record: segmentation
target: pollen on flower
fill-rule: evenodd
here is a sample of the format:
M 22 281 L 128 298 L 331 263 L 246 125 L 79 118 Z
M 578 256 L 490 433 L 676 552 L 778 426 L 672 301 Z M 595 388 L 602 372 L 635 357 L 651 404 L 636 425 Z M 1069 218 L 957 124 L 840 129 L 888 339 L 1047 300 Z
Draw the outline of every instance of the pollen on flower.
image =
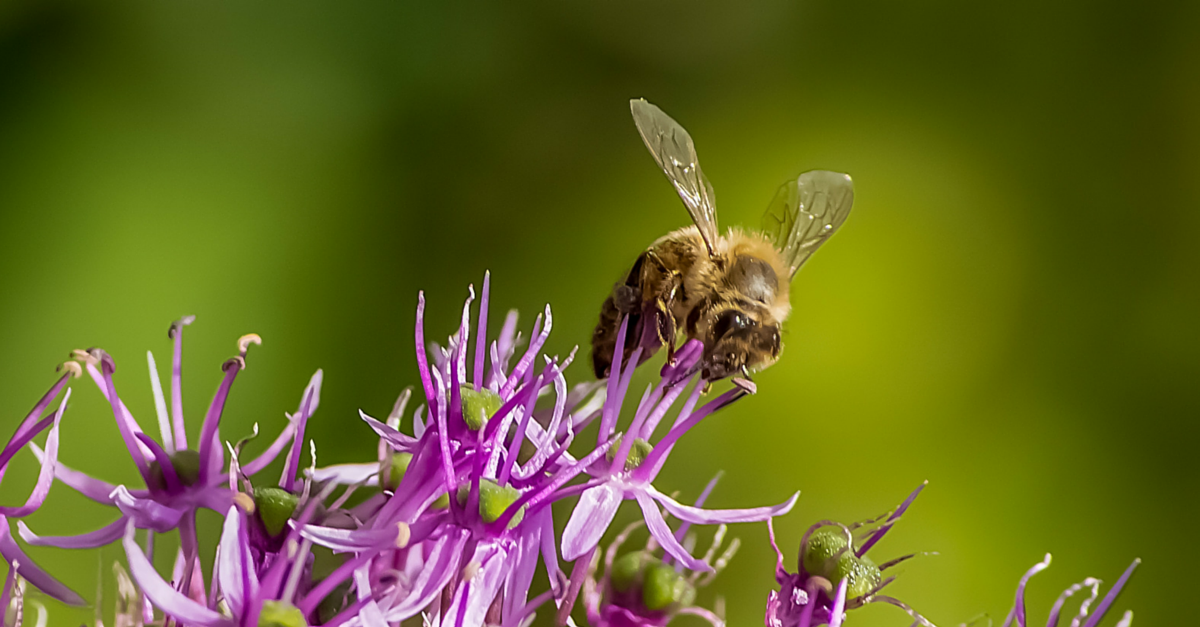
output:
M 233 499 L 234 503 L 245 513 L 249 515 L 253 515 L 256 509 L 254 499 L 246 493 L 238 492 L 234 494 Z
M 177 332 L 184 326 L 192 324 L 195 320 L 195 315 L 187 315 L 173 322 L 169 328 L 168 333 L 168 339 L 174 339 Z
M 76 349 L 72 351 L 72 357 L 80 362 L 86 363 L 94 366 L 98 366 L 100 362 L 100 358 L 92 352 L 98 349 Z
M 411 530 L 408 524 L 400 521 L 397 525 L 397 536 L 395 542 L 396 548 L 406 548 L 411 538 Z
M 56 367 L 56 372 L 67 371 L 73 378 L 77 379 L 81 377 L 83 372 L 82 366 L 76 361 L 68 361 L 62 363 Z
M 245 354 L 248 350 L 249 345 L 253 344 L 256 345 L 262 345 L 262 338 L 257 333 L 250 333 L 240 337 L 237 342 L 238 348 L 240 353 Z

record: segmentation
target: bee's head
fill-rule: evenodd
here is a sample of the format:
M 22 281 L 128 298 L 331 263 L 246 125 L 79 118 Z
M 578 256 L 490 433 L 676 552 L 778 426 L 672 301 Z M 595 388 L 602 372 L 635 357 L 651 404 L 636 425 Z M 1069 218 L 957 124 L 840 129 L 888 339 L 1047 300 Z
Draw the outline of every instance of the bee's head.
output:
M 777 360 L 781 350 L 781 343 L 778 325 L 773 323 L 765 324 L 745 310 L 730 308 L 719 313 L 710 325 L 702 376 L 710 381 L 759 370 L 771 365 Z

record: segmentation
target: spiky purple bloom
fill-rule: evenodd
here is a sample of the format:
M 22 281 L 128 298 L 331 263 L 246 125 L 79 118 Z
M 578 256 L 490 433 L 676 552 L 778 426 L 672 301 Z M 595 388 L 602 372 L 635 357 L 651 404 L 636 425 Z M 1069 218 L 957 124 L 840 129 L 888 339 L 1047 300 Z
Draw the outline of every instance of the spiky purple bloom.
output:
M 211 583 L 211 594 L 206 601 L 183 593 L 159 575 L 135 539 L 135 529 L 131 521 L 124 536 L 124 544 L 132 576 L 152 604 L 178 623 L 202 627 L 246 627 L 260 624 L 298 626 L 310 624 L 309 614 L 315 615 L 316 606 L 333 588 L 311 585 L 311 543 L 303 539 L 295 529 L 289 531 L 279 550 L 264 556 L 251 539 L 253 501 L 243 493 L 227 513 L 216 555 Z M 302 501 L 302 510 L 294 520 L 301 527 L 312 520 L 331 489 Z M 322 624 L 337 625 L 351 621 L 362 606 L 352 604 Z M 325 580 L 336 583 L 343 578 L 336 571 Z
M 769 592 L 764 623 L 768 627 L 807 627 L 824 624 L 839 627 L 845 619 L 846 610 L 877 602 L 894 605 L 909 613 L 915 623 L 931 627 L 930 622 L 898 599 L 878 593 L 893 581 L 894 577 L 883 578 L 881 572 L 914 556 L 910 554 L 890 561 L 876 567 L 866 553 L 894 526 L 926 484 L 922 484 L 895 510 L 880 517 L 851 525 L 825 520 L 816 523 L 807 530 L 800 544 L 797 573 L 788 573 L 784 567 L 784 557 L 775 540 L 772 522 L 768 521 L 770 541 L 777 555 L 776 578 L 781 590 Z M 832 530 L 833 534 L 821 533 L 821 529 Z M 853 532 L 860 530 L 858 537 Z
M 68 380 L 81 374 L 78 364 L 69 362 L 64 373 L 21 422 L 12 436 L 0 452 L 0 481 L 2 481 L 10 462 L 18 451 L 28 444 L 34 446 L 33 439 L 49 427 L 44 452 L 39 456 L 40 468 L 38 478 L 26 502 L 19 506 L 0 506 L 0 553 L 9 565 L 8 579 L 0 596 L 0 617 L 7 606 L 16 586 L 16 575 L 24 578 L 50 596 L 68 604 L 84 605 L 85 601 L 76 593 L 38 567 L 23 551 L 12 536 L 9 519 L 27 516 L 37 510 L 44 503 L 52 484 L 57 464 L 60 423 L 71 393 L 66 387 Z M 41 417 L 61 393 L 63 397 L 56 410 L 49 416 Z
M 656 552 L 660 545 L 652 534 L 643 549 L 618 555 L 633 531 L 646 524 L 643 519 L 627 526 L 605 550 L 602 575 L 597 580 L 595 573 L 600 554 L 595 554 L 584 585 L 583 596 L 589 626 L 594 627 L 664 627 L 678 615 L 693 615 L 706 620 L 715 627 L 724 627 L 723 610 L 713 611 L 693 605 L 695 589 L 709 584 L 735 554 L 740 544 L 736 538 L 719 555 L 727 528 L 723 523 L 717 527 L 709 549 L 700 561 L 713 565 L 710 572 L 691 570 L 668 555 L 660 558 Z M 675 539 L 686 544 L 694 543 L 696 538 L 688 535 L 689 523 L 683 521 L 673 534 Z M 694 505 L 700 507 L 715 485 L 718 478 L 713 478 Z
M 1073 595 L 1083 590 L 1089 590 L 1089 596 L 1081 602 L 1078 610 L 1070 623 L 1072 626 L 1095 627 L 1105 616 L 1140 563 L 1140 559 L 1135 559 L 1094 609 L 1091 608 L 1099 595 L 1100 580 L 1090 577 L 1067 588 L 1058 598 L 1051 609 L 1046 623 L 1047 627 L 1057 627 L 1061 615 L 1065 605 Z M 1049 567 L 1052 555 L 1046 554 L 1043 560 L 1031 567 L 1019 581 L 1013 606 L 1003 623 L 1003 627 L 1009 627 L 1014 624 L 1020 627 L 1031 627 L 1032 623 L 1027 615 L 1024 596 L 1026 585 L 1033 576 Z M 1118 623 L 1117 627 L 1128 627 L 1132 621 L 1132 611 L 1126 611 Z
M 682 520 L 703 524 L 761 520 L 789 509 L 796 497 L 775 508 L 711 511 L 682 505 L 655 490 L 651 483 L 679 438 L 708 415 L 745 393 L 736 389 L 695 410 L 706 383 L 697 379 L 671 430 L 654 447 L 646 442 L 686 388 L 701 353 L 699 343 L 687 345 L 664 371 L 660 384 L 647 389 L 626 434 L 615 431 L 636 358 L 622 371 L 619 361 L 605 390 L 590 384 L 569 389 L 564 374 L 575 353 L 564 359 L 540 355 L 553 324 L 550 309 L 535 322 L 529 346 L 509 369 L 519 343 L 515 313 L 510 313 L 496 341 L 486 344 L 490 279 L 485 277 L 473 352 L 470 343 L 472 294 L 465 305 L 459 330 L 443 350 L 434 345 L 432 365 L 424 349 L 416 355 L 426 404 L 414 414 L 412 435 L 399 432 L 397 411 L 385 422 L 362 416 L 395 455 L 403 455 L 404 472 L 394 487 L 379 477 L 389 473 L 387 451 L 376 463 L 319 469 L 313 477 L 347 484 L 374 480 L 385 486 L 386 501 L 354 531 L 309 524 L 301 529 L 305 538 L 346 555 L 353 566 L 365 626 L 398 621 L 425 611 L 430 625 L 522 624 L 540 604 L 554 598 L 564 619 L 581 587 L 591 553 L 622 499 L 638 499 L 653 536 L 676 558 L 693 570 L 710 570 L 709 565 L 691 556 L 667 527 L 656 501 Z M 580 558 L 569 580 L 560 569 L 551 505 L 582 493 L 563 543 L 568 561 Z M 578 458 L 568 452 L 577 432 L 599 417 L 601 430 L 595 446 Z M 530 601 L 528 592 L 541 563 L 551 590 Z M 417 306 L 416 345 L 424 346 L 424 295 Z M 381 601 L 369 590 L 398 581 L 396 593 Z M 397 527 L 409 530 L 407 546 L 394 546 Z M 550 406 L 538 411 L 535 403 L 544 395 L 554 398 Z M 641 464 L 627 463 L 635 446 Z
M 172 324 L 168 334 L 174 345 L 171 382 L 171 409 L 169 415 L 153 355 L 147 352 L 151 384 L 161 435 L 161 444 L 145 434 L 117 393 L 114 375 L 117 366 L 111 355 L 98 348 L 74 353 L 111 406 L 120 434 L 147 488 L 130 489 L 123 485 L 113 485 L 60 464 L 55 465 L 54 477 L 96 502 L 120 509 L 119 519 L 95 531 L 76 536 L 41 538 L 20 522 L 18 530 L 25 541 L 33 545 L 66 548 L 97 548 L 123 538 L 130 527 L 148 530 L 147 547 L 152 548 L 154 534 L 179 530 L 181 545 L 176 565 L 178 586 L 203 599 L 203 584 L 199 569 L 195 522 L 196 509 L 202 507 L 224 513 L 232 505 L 235 492 L 225 484 L 224 449 L 219 433 L 219 424 L 235 378 L 246 366 L 245 358 L 249 345 L 262 343 L 255 333 L 241 337 L 238 342 L 238 354 L 221 365 L 224 376 L 203 420 L 198 448 L 189 447 L 182 407 L 182 331 L 195 319 L 190 315 Z M 241 469 L 251 476 L 269 464 L 293 436 L 302 437 L 304 422 L 315 406 L 311 384 L 297 420 L 291 422 L 264 454 Z M 31 444 L 35 453 L 44 460 L 51 455 Z
M 742 522 L 760 522 L 789 511 L 798 497 L 798 492 L 778 506 L 736 510 L 712 511 L 681 504 L 655 489 L 652 484 L 678 440 L 708 415 L 744 396 L 747 391 L 737 386 L 696 410 L 695 406 L 708 383 L 696 373 L 693 387 L 671 428 L 655 445 L 648 444 L 660 423 L 686 389 L 690 374 L 696 371 L 703 352 L 703 343 L 693 339 L 675 354 L 675 361 L 664 367 L 661 381 L 644 393 L 626 433 L 622 436 L 611 459 L 599 460 L 590 467 L 591 485 L 582 495 L 563 533 L 562 550 L 565 559 L 573 560 L 592 551 L 608 528 L 623 500 L 636 500 L 653 536 L 671 556 L 693 570 L 707 570 L 707 566 L 690 555 L 674 538 L 658 509 L 660 505 L 677 518 L 693 524 L 722 524 Z M 608 384 L 608 399 L 602 412 L 598 443 L 615 438 L 617 419 L 640 353 L 637 348 L 622 371 L 622 355 L 616 354 Z M 618 332 L 617 345 L 622 347 L 626 329 L 623 323 Z

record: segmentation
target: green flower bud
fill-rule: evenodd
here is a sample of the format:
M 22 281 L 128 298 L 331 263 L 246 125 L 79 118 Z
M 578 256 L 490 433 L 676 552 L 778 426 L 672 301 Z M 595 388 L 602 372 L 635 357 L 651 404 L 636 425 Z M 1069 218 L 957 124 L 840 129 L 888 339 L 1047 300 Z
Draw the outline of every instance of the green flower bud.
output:
M 469 429 L 476 431 L 482 428 L 484 424 L 499 411 L 503 404 L 501 397 L 496 393 L 486 389 L 476 391 L 472 386 L 464 384 L 460 386 L 463 417 Z
M 277 487 L 263 487 L 255 489 L 254 496 L 257 514 L 268 534 L 273 537 L 278 537 L 286 528 L 287 522 L 295 512 L 299 499 L 296 495 Z
M 651 611 L 662 611 L 675 610 L 692 604 L 695 599 L 695 588 L 682 574 L 676 571 L 674 567 L 663 564 L 661 560 L 642 551 L 627 553 L 615 560 L 609 576 L 614 589 L 619 592 L 626 592 L 639 588 L 642 606 Z
M 817 529 L 809 537 L 803 557 L 804 568 L 809 574 L 821 576 L 830 581 L 836 588 L 844 578 L 847 582 L 847 598 L 854 598 L 869 592 L 881 582 L 881 571 L 869 557 L 857 557 L 853 546 L 847 547 L 846 533 L 839 527 L 830 526 Z
M 479 504 L 479 512 L 481 517 L 485 522 L 492 523 L 499 519 L 506 509 L 520 497 L 521 493 L 511 486 L 500 487 L 496 482 L 484 478 L 480 481 Z M 465 506 L 470 493 L 470 483 L 459 486 L 457 497 L 458 503 Z M 523 519 L 525 507 L 521 507 L 512 518 L 508 525 L 509 530 L 514 527 Z
M 647 441 L 641 438 L 636 438 L 630 448 L 624 466 L 624 471 L 630 471 L 640 466 L 652 450 L 653 446 Z M 609 462 L 613 461 L 621 445 L 621 438 L 624 436 L 619 436 L 606 453 L 606 458 Z
M 384 489 L 391 491 L 395 491 L 400 483 L 412 460 L 413 456 L 412 453 L 402 452 L 392 454 L 389 468 L 384 479 Z
M 258 619 L 258 626 L 263 627 L 308 627 L 303 612 L 291 604 L 284 601 L 270 600 L 264 600 Z
M 619 592 L 627 592 L 641 581 L 642 572 L 649 563 L 658 561 L 657 559 L 649 556 L 643 551 L 636 551 L 622 555 L 614 561 L 609 575 L 611 584 Z
M 183 486 L 193 486 L 199 479 L 199 469 L 200 463 L 198 451 L 183 449 L 170 455 L 171 464 Z M 148 487 L 158 490 L 166 490 L 166 480 L 161 466 L 156 459 L 149 464 L 149 476 Z
M 836 587 L 844 578 L 847 583 L 847 598 L 854 598 L 867 594 L 880 584 L 882 577 L 881 570 L 867 555 L 850 560 L 839 560 L 836 579 L 829 579 Z

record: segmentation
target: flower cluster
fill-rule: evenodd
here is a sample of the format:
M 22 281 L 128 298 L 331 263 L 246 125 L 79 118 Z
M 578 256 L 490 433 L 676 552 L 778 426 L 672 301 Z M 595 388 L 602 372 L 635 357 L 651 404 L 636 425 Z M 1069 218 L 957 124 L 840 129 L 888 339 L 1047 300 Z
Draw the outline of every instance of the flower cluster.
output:
M 493 338 L 488 329 L 489 277 L 485 277 L 477 310 L 473 290 L 445 347 L 425 342 L 424 295 L 418 298 L 415 331 L 420 391 L 404 390 L 389 415 L 380 420 L 361 412 L 362 435 L 378 445 L 371 461 L 317 467 L 315 443 L 305 439 L 307 424 L 319 408 L 323 373 L 315 372 L 279 434 L 257 457 L 243 461 L 243 451 L 257 434 L 235 441 L 221 438 L 221 416 L 258 335 L 243 335 L 199 427 L 199 439 L 190 446 L 182 399 L 183 332 L 191 316 L 170 325 L 173 355 L 167 396 L 152 354 L 147 354 L 160 438 L 148 437 L 117 392 L 115 359 L 100 348 L 74 352 L 65 372 L 22 422 L 0 455 L 0 480 L 15 453 L 28 445 L 42 467 L 31 495 L 23 506 L 0 508 L 0 552 L 10 566 L 0 608 L 11 608 L 12 623 L 21 624 L 25 581 L 61 602 L 84 605 L 84 599 L 35 565 L 14 540 L 8 518 L 24 517 L 40 507 L 55 479 L 96 502 L 115 508 L 113 522 L 79 536 L 45 537 L 18 521 L 19 536 L 28 544 L 82 550 L 121 541 L 129 570 L 118 565 L 117 625 L 162 623 L 208 627 L 341 625 L 386 627 L 419 621 L 429 627 L 525 627 L 541 611 L 562 626 L 585 620 L 594 627 L 664 626 L 680 615 L 697 616 L 718 627 L 725 623 L 720 599 L 711 610 L 696 605 L 696 595 L 735 554 L 739 540 L 725 541 L 728 524 L 766 522 L 775 543 L 771 520 L 792 510 L 798 492 L 771 506 L 718 510 L 703 507 L 716 479 L 689 505 L 655 485 L 676 444 L 702 421 L 752 392 L 746 384 L 713 395 L 699 368 L 704 346 L 693 340 L 677 350 L 639 397 L 629 392 L 643 349 L 616 355 L 607 381 L 569 385 L 565 375 L 576 353 L 560 358 L 543 352 L 554 322 L 548 306 L 524 337 L 515 312 L 510 312 Z M 840 626 L 847 610 L 875 601 L 898 605 L 921 624 L 931 624 L 902 602 L 879 592 L 892 581 L 883 573 L 910 555 L 877 566 L 865 553 L 894 526 L 921 488 L 885 517 L 850 526 L 821 520 L 803 536 L 797 574 L 787 573 L 780 553 L 775 573 L 781 589 L 768 597 L 767 627 Z M 86 372 L 106 400 L 143 485 L 114 485 L 58 463 L 59 426 L 71 392 L 68 383 Z M 212 510 L 225 517 L 218 545 L 207 550 L 197 541 L 197 510 Z M 179 545 L 169 579 L 152 566 L 157 536 L 178 533 Z M 601 544 L 625 501 L 639 517 L 604 548 Z M 262 473 L 282 454 L 279 480 L 263 480 Z M 644 526 L 647 540 L 638 551 L 624 548 Z M 1024 626 L 1023 579 L 1013 619 Z M 625 346 L 626 322 L 621 322 L 616 346 Z M 700 536 L 712 538 L 706 552 L 695 548 Z M 1088 626 L 1113 602 L 1110 593 Z M 32 440 L 49 429 L 43 447 Z M 409 409 L 418 393 L 425 401 Z

